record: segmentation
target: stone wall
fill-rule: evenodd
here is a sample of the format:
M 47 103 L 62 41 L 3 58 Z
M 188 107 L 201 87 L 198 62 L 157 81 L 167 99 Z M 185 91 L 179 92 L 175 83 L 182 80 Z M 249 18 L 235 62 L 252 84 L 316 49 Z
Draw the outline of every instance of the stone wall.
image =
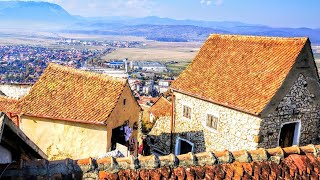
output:
M 170 133 L 171 131 L 170 127 L 171 123 L 171 116 L 165 116 L 163 117 L 159 117 L 156 121 L 152 129 L 149 133 L 149 135 L 158 136 L 164 133 Z
M 232 150 L 247 149 L 256 149 L 258 144 L 255 139 L 259 134 L 261 119 L 257 117 L 238 111 L 195 98 L 176 92 L 174 92 L 175 98 L 175 134 L 180 137 L 190 141 L 194 144 L 194 151 L 196 152 L 220 150 L 228 149 Z M 217 131 L 205 125 L 206 123 L 207 114 L 211 114 L 219 118 Z M 183 105 L 186 105 L 191 108 L 191 119 L 183 118 Z
M 156 121 L 154 125 L 148 135 L 154 140 L 154 143 L 151 143 L 152 150 L 153 152 L 153 148 L 159 149 L 160 150 L 166 154 L 170 154 L 171 152 L 170 148 L 171 140 L 171 128 L 170 130 L 171 124 L 171 116 L 166 116 L 162 117 L 159 117 Z
M 318 123 L 320 119 L 319 111 L 319 107 L 314 101 L 315 95 L 309 92 L 308 88 L 308 84 L 305 77 L 301 74 L 299 74 L 298 78 L 290 89 L 288 94 L 284 97 L 277 107 L 275 111 L 267 115 L 263 120 L 261 124 L 262 129 L 260 133 L 261 141 L 262 141 L 259 145 L 259 147 L 268 148 L 278 146 L 279 144 L 280 131 L 283 124 L 290 122 L 300 122 L 301 126 L 300 131 L 300 139 L 299 144 L 304 145 L 312 143 L 315 143 L 318 135 Z

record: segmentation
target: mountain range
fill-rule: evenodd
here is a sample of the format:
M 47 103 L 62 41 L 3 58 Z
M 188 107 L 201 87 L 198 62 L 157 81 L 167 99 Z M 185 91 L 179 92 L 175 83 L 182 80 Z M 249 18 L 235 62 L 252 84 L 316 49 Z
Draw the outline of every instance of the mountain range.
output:
M 124 17 L 99 17 L 91 18 L 72 15 L 62 7 L 56 4 L 45 2 L 19 1 L 0 1 L 0 27 L 22 29 L 20 28 L 39 30 L 41 29 L 53 31 L 60 31 L 72 33 L 100 34 L 109 35 L 125 35 L 146 37 L 148 39 L 162 41 L 202 41 L 206 39 L 208 35 L 213 33 L 234 34 L 292 37 L 308 36 L 313 44 L 320 44 L 320 28 L 316 29 L 308 28 L 277 28 L 256 24 L 249 24 L 240 22 L 220 21 L 222 22 L 212 21 L 186 20 L 178 20 L 167 18 L 163 18 L 152 16 L 140 18 Z

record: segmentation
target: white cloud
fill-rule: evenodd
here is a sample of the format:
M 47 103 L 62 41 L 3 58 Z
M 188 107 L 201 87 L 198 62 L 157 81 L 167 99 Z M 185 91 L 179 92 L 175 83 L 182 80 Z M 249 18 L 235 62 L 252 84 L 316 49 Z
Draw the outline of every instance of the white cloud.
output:
M 212 4 L 212 0 L 201 0 L 200 3 L 204 5 L 210 6 Z M 223 1 L 224 0 L 215 0 L 214 3 L 215 6 L 219 6 L 222 5 Z

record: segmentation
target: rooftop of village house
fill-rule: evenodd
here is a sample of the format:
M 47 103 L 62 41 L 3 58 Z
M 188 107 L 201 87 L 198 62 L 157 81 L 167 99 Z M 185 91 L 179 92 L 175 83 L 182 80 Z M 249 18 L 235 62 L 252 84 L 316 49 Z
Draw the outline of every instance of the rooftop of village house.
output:
M 171 102 L 167 100 L 167 99 L 162 96 L 160 97 L 156 101 L 151 107 L 149 111 L 155 116 L 157 117 L 166 116 L 170 116 L 171 114 L 171 110 L 172 106 Z
M 23 114 L 40 117 L 52 118 L 89 123 L 104 124 L 110 114 L 114 108 L 126 84 L 126 80 L 122 79 L 113 78 L 106 75 L 102 75 L 85 71 L 77 70 L 72 68 L 66 67 L 51 63 L 46 69 L 38 81 L 33 86 L 27 95 L 20 99 L 18 103 L 10 104 L 15 111 L 19 110 L 19 114 Z
M 308 38 L 290 38 L 251 36 L 233 35 L 224 35 L 212 34 L 206 41 L 192 62 L 179 76 L 171 85 L 172 90 L 210 101 L 225 106 L 229 107 L 255 115 L 261 113 L 264 108 L 280 87 L 296 61 L 298 56 L 305 46 L 310 46 Z
M 0 95 L 0 112 L 13 112 L 17 113 L 19 111 L 16 106 L 16 103 L 19 101 L 16 99 L 14 99 L 6 96 Z

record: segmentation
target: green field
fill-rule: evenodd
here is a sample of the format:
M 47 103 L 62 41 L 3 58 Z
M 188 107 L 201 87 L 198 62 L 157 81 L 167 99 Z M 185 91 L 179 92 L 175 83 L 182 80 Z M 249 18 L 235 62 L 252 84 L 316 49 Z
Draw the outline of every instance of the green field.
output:
M 187 61 L 185 62 L 179 62 L 175 64 L 166 64 L 167 67 L 169 71 L 171 71 L 175 77 L 176 76 L 179 75 L 191 62 L 192 61 L 187 62 Z

